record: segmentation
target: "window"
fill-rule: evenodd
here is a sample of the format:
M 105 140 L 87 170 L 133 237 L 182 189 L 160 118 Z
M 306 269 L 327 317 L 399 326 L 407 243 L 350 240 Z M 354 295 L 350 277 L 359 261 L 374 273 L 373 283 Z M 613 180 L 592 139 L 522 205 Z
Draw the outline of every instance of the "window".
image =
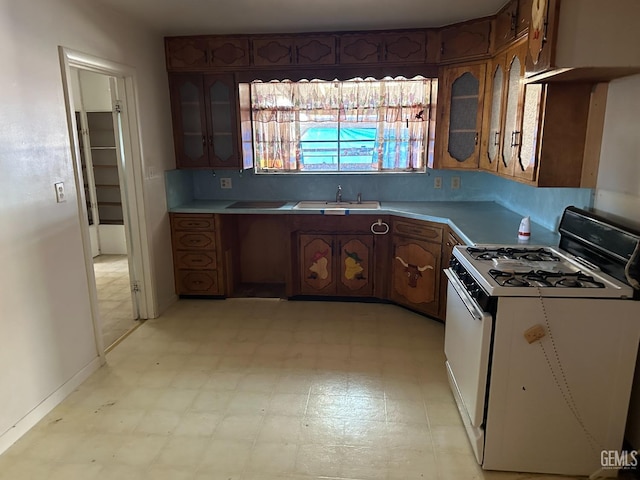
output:
M 289 81 L 255 82 L 250 84 L 253 151 L 247 152 L 247 122 L 243 122 L 244 154 L 253 154 L 257 173 L 316 172 L 424 172 L 426 162 L 431 164 L 435 125 L 435 101 L 437 94 L 437 79 L 417 77 L 412 79 L 399 78 L 338 80 L 328 81 L 317 80 L 293 82 Z

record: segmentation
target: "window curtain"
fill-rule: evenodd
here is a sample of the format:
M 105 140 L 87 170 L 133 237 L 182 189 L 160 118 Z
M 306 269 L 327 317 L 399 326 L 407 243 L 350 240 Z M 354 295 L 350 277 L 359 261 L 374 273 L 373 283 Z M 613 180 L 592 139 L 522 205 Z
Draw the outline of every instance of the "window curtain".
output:
M 258 168 L 289 171 L 300 169 L 300 132 L 305 130 L 305 123 L 329 122 L 343 127 L 376 126 L 377 170 L 404 170 L 421 169 L 424 165 L 424 146 L 431 102 L 431 80 L 419 77 L 414 79 L 390 78 L 379 80 L 370 78 L 341 81 L 304 80 L 299 82 L 287 81 L 255 82 L 251 84 L 252 115 L 254 130 L 255 156 Z

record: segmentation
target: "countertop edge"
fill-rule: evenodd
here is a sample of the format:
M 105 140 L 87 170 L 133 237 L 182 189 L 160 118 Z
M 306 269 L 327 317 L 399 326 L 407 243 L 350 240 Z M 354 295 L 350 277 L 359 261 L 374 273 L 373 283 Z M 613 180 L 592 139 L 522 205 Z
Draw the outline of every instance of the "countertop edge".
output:
M 380 209 L 354 209 L 344 213 L 348 215 L 389 215 L 444 224 L 448 225 L 458 237 L 468 245 L 486 244 L 517 245 L 517 229 L 522 216 L 494 202 L 390 202 L 382 201 Z M 293 209 L 297 201 L 289 201 L 280 208 L 226 208 L 236 200 L 195 200 L 169 209 L 169 213 L 208 213 L 242 215 L 254 214 L 285 215 L 323 215 L 323 209 Z M 556 246 L 559 240 L 558 234 L 538 224 L 532 222 L 530 244 Z

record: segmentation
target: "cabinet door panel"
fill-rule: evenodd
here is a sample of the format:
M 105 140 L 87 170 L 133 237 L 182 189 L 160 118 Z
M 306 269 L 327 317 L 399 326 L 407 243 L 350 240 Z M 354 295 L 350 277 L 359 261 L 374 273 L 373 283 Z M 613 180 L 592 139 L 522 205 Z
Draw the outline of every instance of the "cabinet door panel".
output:
M 249 66 L 249 41 L 245 38 L 228 38 L 226 39 L 216 38 L 211 40 L 209 46 L 211 53 L 211 64 L 216 67 Z
M 259 66 L 268 66 L 289 65 L 293 63 L 293 44 L 294 42 L 292 38 L 259 38 L 253 40 L 253 51 L 254 65 Z
M 426 56 L 426 32 L 412 32 L 404 34 L 389 34 L 384 36 L 384 44 L 383 61 L 390 62 L 413 62 L 424 63 Z
M 525 86 L 524 102 L 522 120 L 522 140 L 520 150 L 514 170 L 514 176 L 530 181 L 535 180 L 538 155 L 538 147 L 540 135 L 540 124 L 542 101 L 543 86 L 540 84 L 530 84 Z
M 444 75 L 445 103 L 447 107 L 440 109 L 442 126 L 440 132 L 443 138 L 442 143 L 442 168 L 461 168 L 474 169 L 478 167 L 480 150 L 479 146 L 482 121 L 482 106 L 483 102 L 486 66 L 482 64 L 462 67 L 447 68 Z
M 518 2 L 517 0 L 513 0 L 508 4 L 497 14 L 495 19 L 494 50 L 498 50 L 503 46 L 514 40 L 516 33 Z
M 296 63 L 300 65 L 332 65 L 336 63 L 336 38 L 331 35 L 326 37 L 307 37 L 299 38 L 295 40 Z
M 208 99 L 207 106 L 208 123 L 210 130 L 208 138 L 208 148 L 211 166 L 222 168 L 239 168 L 237 133 L 235 86 L 233 76 L 205 76 L 206 94 Z
M 501 125 L 503 105 L 504 72 L 503 67 L 504 55 L 502 55 L 491 62 L 491 69 L 488 73 L 490 77 L 487 82 L 485 100 L 485 117 L 483 127 L 479 167 L 483 169 L 494 172 L 498 170 L 498 163 L 500 151 L 500 141 L 502 133 Z
M 438 303 L 441 245 L 400 236 L 394 236 L 393 244 L 392 273 L 392 287 L 391 298 L 397 302 L 428 313 L 438 314 Z
M 506 62 L 505 83 L 505 104 L 501 159 L 498 166 L 498 170 L 501 174 L 512 176 L 518 157 L 522 140 L 521 121 L 522 117 L 523 95 L 524 88 L 522 80 L 524 76 L 524 64 L 526 51 L 524 44 L 519 44 L 507 52 Z
M 444 61 L 470 58 L 488 55 L 490 43 L 491 19 L 485 20 L 448 27 L 441 30 L 441 40 L 440 61 Z
M 189 37 L 185 38 L 179 37 L 166 39 L 167 70 L 184 70 L 201 68 L 209 66 L 208 47 L 206 38 L 198 37 Z
M 300 293 L 305 294 L 336 294 L 336 288 L 334 272 L 333 245 L 333 236 L 329 235 L 319 235 L 301 234 L 299 238 L 300 272 Z
M 340 275 L 340 282 L 338 288 L 338 294 L 350 295 L 369 296 L 373 294 L 373 285 L 371 268 L 372 264 L 373 240 L 371 236 L 363 235 L 357 237 L 351 236 L 338 236 L 338 245 L 340 250 L 338 268 Z
M 364 34 L 360 35 L 342 35 L 340 45 L 340 64 L 377 63 L 380 59 L 381 48 L 382 39 L 380 35 L 376 34 Z
M 207 146 L 207 134 L 205 100 L 202 81 L 202 77 L 198 75 L 175 75 L 170 78 L 171 97 L 173 110 L 174 138 L 176 153 L 176 163 L 179 168 L 192 167 L 205 167 L 209 165 Z

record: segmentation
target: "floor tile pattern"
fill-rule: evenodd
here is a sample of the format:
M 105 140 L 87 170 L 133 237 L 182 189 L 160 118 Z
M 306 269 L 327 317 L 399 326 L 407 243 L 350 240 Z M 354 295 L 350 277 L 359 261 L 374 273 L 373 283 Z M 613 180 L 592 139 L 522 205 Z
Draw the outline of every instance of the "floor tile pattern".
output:
M 129 331 L 137 326 L 138 321 L 134 319 L 127 255 L 100 255 L 94 258 L 94 270 L 98 295 L 98 304 L 102 326 L 102 330 L 105 347 L 109 347 Z
M 504 480 L 563 478 L 538 475 L 482 471 L 476 464 L 446 381 L 443 350 L 444 325 L 395 306 L 378 304 L 286 301 L 274 299 L 231 299 L 222 301 L 181 300 L 160 318 L 145 322 L 107 355 L 107 363 L 0 458 L 0 479 L 81 480 L 206 480 L 373 480 L 418 479 L 455 480 L 487 479 Z

